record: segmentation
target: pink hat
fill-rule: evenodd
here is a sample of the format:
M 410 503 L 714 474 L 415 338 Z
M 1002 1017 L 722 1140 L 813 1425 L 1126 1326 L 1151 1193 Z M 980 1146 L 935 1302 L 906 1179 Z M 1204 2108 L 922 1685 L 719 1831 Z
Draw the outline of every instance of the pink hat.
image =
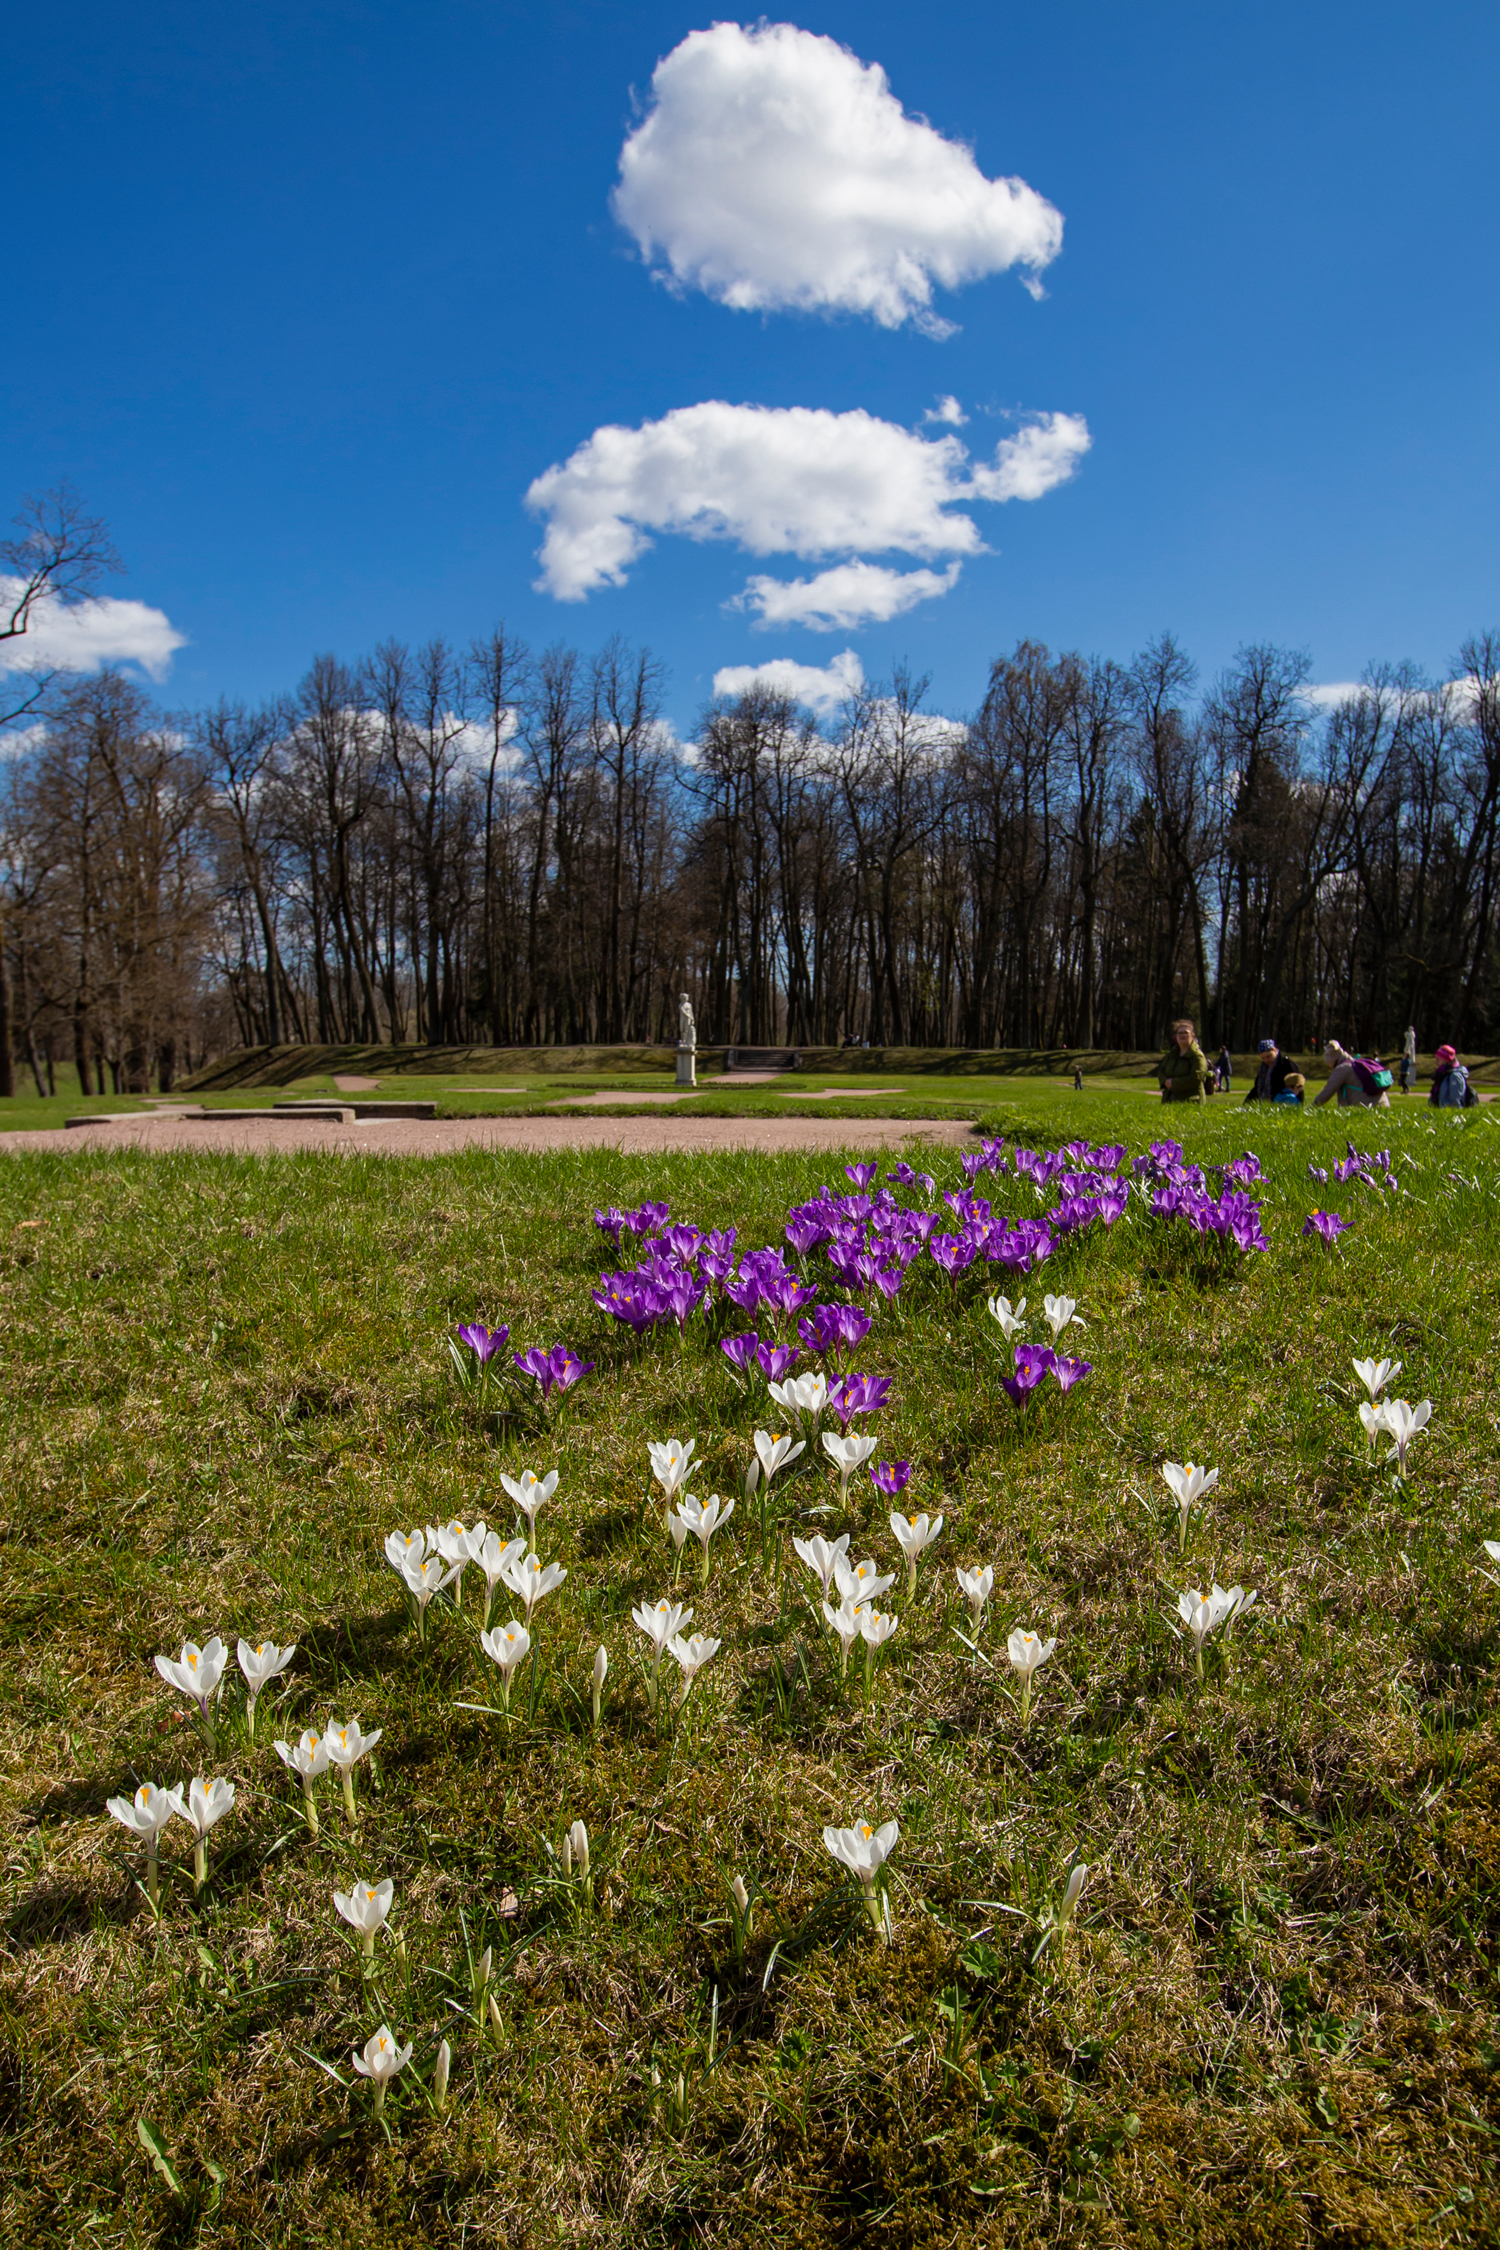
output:
M 1450 1044 L 1445 1044 L 1438 1047 L 1435 1054 L 1435 1063 L 1440 1066 L 1453 1066 L 1457 1060 L 1456 1049 Z

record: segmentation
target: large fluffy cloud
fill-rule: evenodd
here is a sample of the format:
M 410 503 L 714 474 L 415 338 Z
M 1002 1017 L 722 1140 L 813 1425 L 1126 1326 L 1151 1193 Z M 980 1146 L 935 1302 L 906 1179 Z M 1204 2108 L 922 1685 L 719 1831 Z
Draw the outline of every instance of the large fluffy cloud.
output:
M 838 708 L 848 695 L 856 693 L 864 686 L 864 672 L 857 653 L 848 648 L 823 667 L 805 665 L 787 657 L 752 665 L 729 666 L 717 670 L 712 680 L 715 696 L 735 697 L 756 686 L 793 698 L 821 717 Z
M 803 558 L 898 551 L 922 558 L 977 553 L 984 545 L 978 527 L 955 503 L 1034 498 L 1071 476 L 1091 440 L 1082 416 L 1046 414 L 1000 444 L 991 463 L 974 463 L 956 436 L 925 437 L 862 411 L 768 408 L 709 400 L 632 429 L 612 424 L 598 429 L 569 458 L 533 481 L 526 503 L 547 518 L 540 584 L 562 600 L 580 599 L 602 584 L 619 584 L 656 530 L 732 540 L 754 554 L 790 553 Z
M 962 565 L 955 561 L 941 574 L 926 568 L 905 572 L 857 560 L 836 565 L 808 579 L 778 580 L 766 574 L 753 577 L 731 606 L 754 611 L 758 625 L 772 627 L 796 623 L 817 631 L 846 631 L 871 622 L 886 622 L 927 600 L 946 594 L 957 581 Z
M 655 69 L 649 113 L 624 144 L 612 208 L 660 273 L 677 286 L 695 286 L 726 305 L 747 309 L 848 310 L 894 328 L 910 319 L 940 334 L 946 327 L 931 312 L 933 283 L 950 288 L 1015 266 L 1034 279 L 1061 248 L 1063 218 L 1021 179 L 986 179 L 969 150 L 903 110 L 878 63 L 867 65 L 832 39 L 785 24 L 720 24 L 688 35 Z
M 68 603 L 45 597 L 34 604 L 26 633 L 0 643 L 0 671 L 68 670 L 88 673 L 107 663 L 134 662 L 154 679 L 164 679 L 176 651 L 185 645 L 185 636 L 172 626 L 165 613 L 134 600 L 101 597 Z M 0 576 L 0 614 L 7 615 L 25 587 L 23 580 Z

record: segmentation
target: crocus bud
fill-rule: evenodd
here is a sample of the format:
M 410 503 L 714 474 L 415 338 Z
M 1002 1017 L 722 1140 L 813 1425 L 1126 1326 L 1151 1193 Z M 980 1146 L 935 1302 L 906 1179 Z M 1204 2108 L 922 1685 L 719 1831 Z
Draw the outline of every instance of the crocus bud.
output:
M 440 2116 L 445 2112 L 447 2104 L 451 2056 L 449 2043 L 445 2038 L 440 2044 L 437 2054 L 432 2081 L 432 2091 L 435 2110 Z
M 488 2001 L 488 2010 L 489 2020 L 498 2040 L 503 2035 L 503 2023 L 495 1996 L 491 1994 Z
M 744 1492 L 747 1501 L 752 1500 L 758 1489 L 760 1478 L 760 1465 L 758 1457 L 752 1459 L 746 1471 L 744 1479 Z
M 750 1902 L 748 1892 L 742 1876 L 737 1873 L 731 1885 L 731 1895 L 738 1913 L 742 1919 L 748 1914 Z
M 1059 1935 L 1065 1933 L 1072 1919 L 1077 1902 L 1085 1883 L 1089 1870 L 1087 1866 L 1081 1863 L 1074 1866 L 1058 1911 L 1057 1924 Z
M 571 1831 L 564 1833 L 561 1846 L 560 1859 L 564 1876 L 571 1876 L 573 1865 L 573 1853 Z
M 487 1946 L 479 1958 L 475 1972 L 475 1980 L 478 1991 L 482 1994 L 490 1979 L 492 1968 L 492 1947 Z
M 608 1668 L 607 1649 L 601 1644 L 596 1652 L 592 1672 L 592 1710 L 593 1724 L 597 1730 L 600 1721 L 603 1691 Z
M 571 1849 L 572 1861 L 580 1878 L 587 1878 L 589 1871 L 589 1841 L 585 1825 L 581 1819 L 573 1822 L 568 1839 Z

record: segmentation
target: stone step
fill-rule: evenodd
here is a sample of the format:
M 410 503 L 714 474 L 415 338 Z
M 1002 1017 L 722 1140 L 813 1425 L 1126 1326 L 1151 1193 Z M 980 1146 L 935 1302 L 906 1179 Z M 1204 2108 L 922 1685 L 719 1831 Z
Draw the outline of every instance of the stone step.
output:
M 368 1101 L 351 1100 L 337 1101 L 307 1099 L 273 1104 L 275 1114 L 313 1116 L 341 1113 L 359 1120 L 400 1119 L 432 1120 L 436 1118 L 438 1110 L 437 1100 L 405 1100 L 391 1099 Z

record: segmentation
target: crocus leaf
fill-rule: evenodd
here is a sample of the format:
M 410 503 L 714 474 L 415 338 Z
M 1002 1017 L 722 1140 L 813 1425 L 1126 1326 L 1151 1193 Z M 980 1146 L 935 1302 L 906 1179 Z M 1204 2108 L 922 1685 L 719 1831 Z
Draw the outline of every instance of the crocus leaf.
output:
M 143 2115 L 137 2118 L 137 2136 L 143 2148 L 151 2159 L 152 2167 L 159 2175 L 172 2195 L 180 2200 L 184 2199 L 184 2191 L 170 2160 L 164 2139 L 158 2127 Z

